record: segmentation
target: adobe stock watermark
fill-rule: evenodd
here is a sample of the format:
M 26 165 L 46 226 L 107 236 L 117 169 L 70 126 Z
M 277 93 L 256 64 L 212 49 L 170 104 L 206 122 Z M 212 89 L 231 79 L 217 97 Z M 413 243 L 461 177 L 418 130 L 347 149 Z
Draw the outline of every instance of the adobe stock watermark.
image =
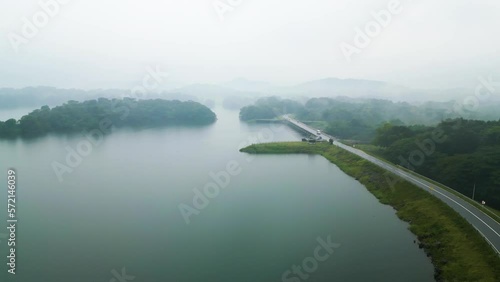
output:
M 195 215 L 199 215 L 203 209 L 207 208 L 212 200 L 216 198 L 230 183 L 233 177 L 240 175 L 242 173 L 243 169 L 240 163 L 234 160 L 229 160 L 224 169 L 216 173 L 212 172 L 208 174 L 211 180 L 202 187 L 202 189 L 195 188 L 192 190 L 193 194 L 190 204 L 181 203 L 177 206 L 186 224 L 189 225 L 192 221 L 191 217 Z M 260 143 L 266 143 L 274 141 L 275 136 L 274 133 L 285 125 L 282 124 L 276 125 L 271 123 L 268 128 L 261 129 L 256 135 L 251 135 L 245 140 L 239 144 L 237 149 L 253 144 Z M 254 155 L 249 155 L 244 159 L 248 164 L 254 160 Z
M 120 99 L 128 98 L 132 98 L 124 100 L 126 105 L 115 109 L 118 111 L 123 111 L 123 116 L 122 114 L 121 120 L 125 119 L 129 114 L 131 109 L 136 107 L 137 105 L 136 101 L 138 100 L 145 99 L 147 94 L 159 88 L 164 79 L 166 79 L 171 76 L 168 72 L 164 72 L 160 70 L 160 68 L 157 64 L 154 70 L 151 66 L 146 67 L 147 74 L 143 77 L 141 85 L 134 86 L 131 90 L 130 95 L 121 94 Z M 116 107 L 115 103 L 112 107 Z
M 220 171 L 216 173 L 210 172 L 209 175 L 212 181 L 204 185 L 202 189 L 194 188 L 193 190 L 192 206 L 184 203 L 179 204 L 178 207 L 183 218 L 186 224 L 190 224 L 191 220 L 190 217 L 193 215 L 197 215 L 210 204 L 210 200 L 216 198 L 220 194 L 221 190 L 227 187 L 230 183 L 232 177 L 239 175 L 242 171 L 240 164 L 236 161 L 229 161 L 226 165 L 225 170 Z
M 403 7 L 399 0 L 392 0 L 388 2 L 386 9 L 383 9 L 377 12 L 371 11 L 372 19 L 365 24 L 363 29 L 359 27 L 354 27 L 355 34 L 351 44 L 344 41 L 340 43 L 339 47 L 342 53 L 348 62 L 351 62 L 353 54 L 360 54 L 363 50 L 369 46 L 374 38 L 380 35 L 383 30 L 389 26 L 393 19 L 393 17 L 399 14 L 403 11 Z
M 297 282 L 304 281 L 308 280 L 313 273 L 318 270 L 320 262 L 324 262 L 329 259 L 334 252 L 334 249 L 340 248 L 341 244 L 331 242 L 331 236 L 329 235 L 325 241 L 321 237 L 317 237 L 316 240 L 318 244 L 312 251 L 312 255 L 303 259 L 302 262 L 297 265 L 292 265 L 291 269 L 287 270 L 283 273 L 281 277 L 281 281 L 286 282 Z
M 21 18 L 22 24 L 21 31 L 17 33 L 13 31 L 7 34 L 8 39 L 14 51 L 17 53 L 19 52 L 19 47 L 24 44 L 28 44 L 30 40 L 34 38 L 39 34 L 40 30 L 47 26 L 51 20 L 59 14 L 63 5 L 65 5 L 72 0 L 38 0 L 39 9 L 31 16 L 31 19 L 24 17 Z
M 74 148 L 70 146 L 65 146 L 66 154 L 64 162 L 53 161 L 51 164 L 53 170 L 60 183 L 64 180 L 63 176 L 68 173 L 70 174 L 83 163 L 84 159 L 90 155 L 94 149 L 102 144 L 105 135 L 111 133 L 113 125 L 113 121 L 109 118 L 105 117 L 99 121 L 99 127 L 91 130 L 84 130 L 81 132 L 83 139 L 78 142 Z M 157 89 L 164 79 L 169 77 L 169 73 L 161 72 L 157 65 L 155 69 L 148 67 L 146 68 L 147 74 L 143 77 L 142 84 L 132 88 L 131 93 L 132 99 L 122 100 L 124 105 L 118 107 L 116 99 L 112 106 L 112 111 L 116 113 L 123 112 L 120 117 L 120 121 L 126 119 L 130 113 L 130 109 L 137 106 L 134 98 L 143 98 L 147 92 Z
M 111 273 L 113 276 L 114 277 L 110 279 L 109 282 L 120 282 L 133 281 L 135 278 L 135 276 L 129 275 L 126 272 L 126 268 L 124 267 L 122 267 L 121 272 L 116 271 L 118 270 L 113 269 L 111 272 Z
M 225 14 L 229 12 L 232 12 L 243 3 L 243 0 L 217 0 L 212 3 L 213 7 L 218 16 L 220 21 L 223 22 L 225 21 Z
M 453 109 L 448 112 L 448 114 L 455 114 L 459 117 L 463 117 L 467 115 L 467 113 L 474 112 L 478 110 L 480 104 L 485 102 L 490 99 L 492 95 L 496 93 L 495 85 L 500 86 L 500 81 L 494 83 L 490 74 L 487 79 L 481 76 L 478 77 L 478 81 L 479 81 L 474 90 L 474 95 L 470 95 L 466 97 L 460 102 L 455 102 Z
M 486 102 L 492 95 L 496 93 L 495 85 L 500 85 L 500 82 L 494 82 L 491 75 L 486 79 L 480 76 L 477 81 L 479 81 L 474 90 L 474 94 L 466 97 L 460 101 L 457 101 L 452 108 L 446 113 L 456 116 L 453 122 L 457 123 L 452 127 L 455 131 L 459 129 L 461 125 L 461 118 L 465 116 L 469 113 L 477 111 L 480 104 Z M 401 166 L 408 168 L 406 169 L 414 170 L 418 167 L 424 164 L 427 158 L 435 152 L 436 145 L 444 143 L 448 137 L 443 130 L 436 127 L 431 134 L 430 138 L 415 141 L 416 146 L 417 148 L 409 153 L 407 157 L 401 155 L 398 157 Z M 386 179 L 392 189 L 394 189 L 395 184 L 401 180 L 398 178 L 393 179 L 386 173 Z

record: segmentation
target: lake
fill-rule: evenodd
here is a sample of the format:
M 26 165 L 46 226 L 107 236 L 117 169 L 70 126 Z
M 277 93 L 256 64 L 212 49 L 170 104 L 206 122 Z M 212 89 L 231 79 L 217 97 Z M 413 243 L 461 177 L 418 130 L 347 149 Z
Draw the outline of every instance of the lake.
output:
M 414 243 L 415 237 L 408 229 L 408 225 L 398 219 L 391 207 L 383 205 L 359 183 L 320 156 L 296 155 L 246 155 L 237 150 L 250 143 L 300 140 L 301 135 L 282 124 L 247 124 L 239 121 L 238 112 L 215 108 L 218 120 L 215 124 L 203 127 L 173 127 L 138 130 L 118 129 L 85 151 L 70 167 L 67 161 L 68 152 L 77 151 L 86 139 L 80 135 L 53 135 L 31 140 L 0 140 L 0 182 L 6 184 L 8 167 L 17 170 L 17 233 L 16 276 L 7 274 L 7 243 L 5 237 L 0 237 L 0 248 L 2 256 L 1 281 L 39 282 L 44 281 L 166 281 L 191 282 L 232 281 L 433 281 L 433 266 L 423 251 Z M 5 219 L 7 197 L 6 185 L 2 185 L 0 213 Z M 57 163 L 72 169 L 58 177 L 52 166 Z M 0 225 L 6 236 L 5 220 Z

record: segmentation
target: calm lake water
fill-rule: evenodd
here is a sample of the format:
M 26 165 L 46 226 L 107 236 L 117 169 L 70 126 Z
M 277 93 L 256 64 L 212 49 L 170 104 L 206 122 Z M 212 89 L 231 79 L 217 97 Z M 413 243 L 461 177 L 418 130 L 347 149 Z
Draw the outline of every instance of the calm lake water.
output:
M 83 139 L 81 135 L 69 136 L 49 136 L 33 140 L 0 140 L 0 183 L 6 183 L 7 168 L 17 169 L 18 184 L 17 205 L 17 264 L 15 277 L 7 273 L 7 250 L 5 220 L 0 223 L 1 281 L 43 282 L 60 281 L 144 281 L 179 282 L 244 281 L 253 282 L 282 281 L 282 275 L 294 265 L 306 264 L 311 273 L 303 270 L 309 281 L 433 281 L 433 268 L 429 259 L 412 241 L 416 238 L 407 229 L 407 224 L 399 220 L 391 207 L 382 205 L 360 184 L 320 156 L 296 155 L 268 155 L 250 156 L 237 151 L 247 143 L 266 141 L 300 140 L 301 136 L 287 127 L 265 124 L 245 124 L 238 121 L 238 112 L 215 108 L 219 120 L 215 124 L 204 127 L 177 127 L 141 130 L 118 130 L 105 137 L 104 141 L 92 150 L 71 173 L 64 174 L 60 183 L 52 167 L 53 162 L 66 163 L 67 148 L 75 149 Z M 214 197 L 204 202 L 205 207 L 189 217 L 190 223 L 186 223 L 179 209 L 181 203 L 193 206 L 194 189 L 201 191 L 207 184 L 214 183 L 209 173 L 225 173 L 228 165 L 239 173 L 229 177 L 229 184 Z M 318 237 L 340 245 L 323 261 L 311 260 L 318 245 Z M 1 184 L 1 217 L 6 219 L 7 185 Z M 307 281 L 296 274 L 290 273 L 285 281 Z M 129 276 L 124 278 L 120 277 L 122 270 Z

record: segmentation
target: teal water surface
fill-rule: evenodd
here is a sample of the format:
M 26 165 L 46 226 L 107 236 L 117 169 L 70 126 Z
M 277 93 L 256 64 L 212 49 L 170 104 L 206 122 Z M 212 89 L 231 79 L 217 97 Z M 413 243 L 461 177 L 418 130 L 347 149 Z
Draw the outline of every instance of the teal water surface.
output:
M 382 205 L 360 184 L 320 156 L 296 155 L 267 155 L 251 156 L 237 152 L 240 147 L 257 142 L 300 140 L 300 135 L 285 126 L 262 124 L 246 124 L 238 121 L 238 112 L 215 108 L 219 120 L 215 124 L 203 127 L 176 127 L 139 130 L 116 130 L 90 151 L 72 171 L 64 174 L 61 183 L 51 165 L 55 162 L 66 164 L 67 148 L 74 149 L 84 140 L 81 135 L 65 136 L 52 135 L 32 140 L 0 140 L 0 184 L 6 182 L 7 168 L 15 168 L 17 172 L 17 256 L 16 275 L 7 274 L 7 242 L 0 236 L 0 250 L 2 255 L 1 281 L 41 282 L 46 281 L 164 281 L 192 282 L 231 281 L 433 281 L 433 268 L 428 258 L 414 243 L 415 237 L 407 229 L 407 224 L 399 220 L 391 207 Z M 293 265 L 302 266 L 303 262 L 311 263 L 319 238 L 338 244 L 333 252 L 323 261 L 317 261 L 310 273 L 304 270 L 303 277 L 293 273 Z M 194 188 L 201 192 L 206 185 L 219 186 L 219 192 L 201 202 L 203 207 L 190 216 L 188 225 L 179 208 L 180 203 L 193 207 Z M 0 214 L 6 219 L 7 187 L 2 184 Z M 220 186 L 211 178 L 210 173 L 229 176 Z M 7 234 L 3 220 L 1 233 Z M 228 164 L 234 174 L 228 174 Z

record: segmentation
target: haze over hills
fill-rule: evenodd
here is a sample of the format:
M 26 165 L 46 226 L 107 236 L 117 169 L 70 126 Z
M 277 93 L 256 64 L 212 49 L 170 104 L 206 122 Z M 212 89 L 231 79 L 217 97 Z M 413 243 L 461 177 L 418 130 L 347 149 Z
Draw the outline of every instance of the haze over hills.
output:
M 288 86 L 283 86 L 277 85 L 264 81 L 255 81 L 243 78 L 237 78 L 230 81 L 217 84 L 193 84 L 170 90 L 195 96 L 215 95 L 223 97 L 232 96 L 237 96 L 250 97 L 254 99 L 267 96 L 283 96 L 303 100 L 304 98 L 323 97 L 332 97 L 371 98 L 385 99 L 395 101 L 419 102 L 436 101 L 443 102 L 463 98 L 474 93 L 474 89 L 460 88 L 426 89 L 414 89 L 382 81 L 348 78 L 350 79 L 343 79 L 332 77 L 308 81 Z
M 19 89 L 7 88 L 0 88 L 0 108 L 37 107 L 44 105 L 58 105 L 70 100 L 80 101 L 102 97 L 111 98 L 131 97 L 136 98 L 160 98 L 185 101 L 191 100 L 203 102 L 208 99 L 215 100 L 231 100 L 232 108 L 239 108 L 251 104 L 258 98 L 270 96 L 282 96 L 301 101 L 316 97 L 343 97 L 371 99 L 369 98 L 385 99 L 393 101 L 420 102 L 434 101 L 445 102 L 464 98 L 475 93 L 474 89 L 458 88 L 427 90 L 413 89 L 381 81 L 357 79 L 342 79 L 330 77 L 301 83 L 289 86 L 281 86 L 263 81 L 256 81 L 240 78 L 218 84 L 209 84 L 195 83 L 172 89 L 161 89 L 149 91 L 143 95 L 132 94 L 130 89 L 96 89 L 92 90 L 70 89 L 63 89 L 42 86 L 38 87 L 28 87 Z

